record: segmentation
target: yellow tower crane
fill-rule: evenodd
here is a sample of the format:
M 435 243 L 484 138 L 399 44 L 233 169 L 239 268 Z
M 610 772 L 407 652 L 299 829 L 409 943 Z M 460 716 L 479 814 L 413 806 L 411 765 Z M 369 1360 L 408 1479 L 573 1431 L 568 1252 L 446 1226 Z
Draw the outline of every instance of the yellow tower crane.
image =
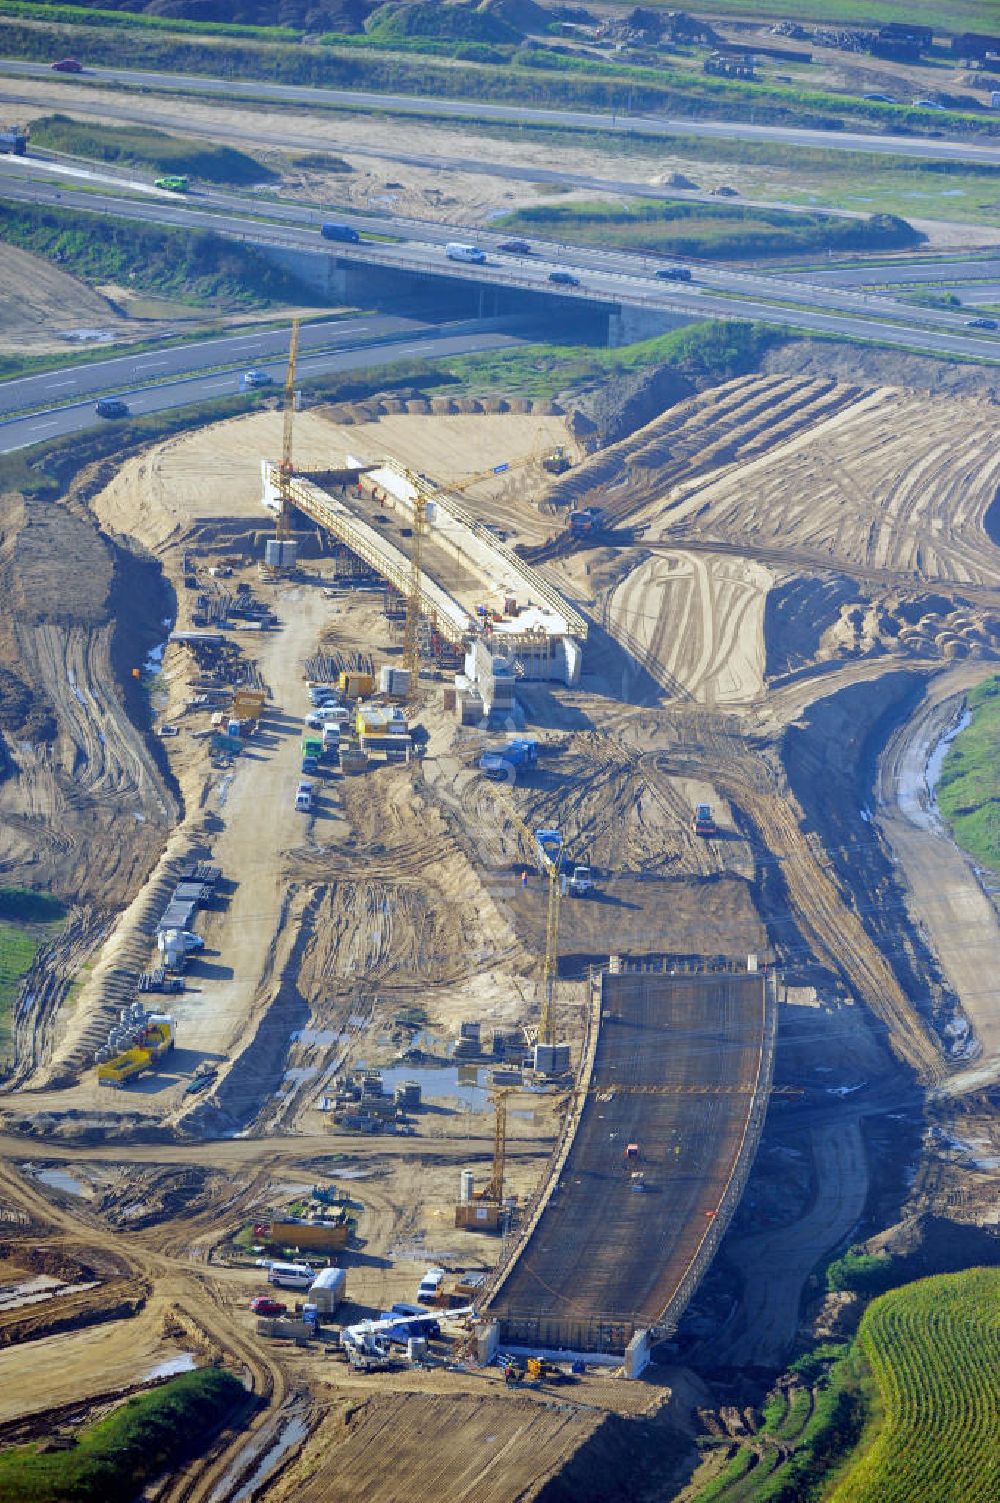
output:
M 290 490 L 294 472 L 293 461 L 293 434 L 295 399 L 295 383 L 300 325 L 300 319 L 294 318 L 291 328 L 288 363 L 285 378 L 283 400 L 283 434 L 281 458 L 279 468 L 279 506 L 276 518 L 275 537 L 280 544 L 289 541 L 291 528 L 290 521 L 291 507 Z
M 506 1146 L 507 1112 L 507 1098 L 512 1093 L 510 1089 L 499 1089 L 492 1093 L 495 1111 L 495 1123 L 494 1150 L 491 1177 L 476 1198 L 483 1201 L 503 1205 Z

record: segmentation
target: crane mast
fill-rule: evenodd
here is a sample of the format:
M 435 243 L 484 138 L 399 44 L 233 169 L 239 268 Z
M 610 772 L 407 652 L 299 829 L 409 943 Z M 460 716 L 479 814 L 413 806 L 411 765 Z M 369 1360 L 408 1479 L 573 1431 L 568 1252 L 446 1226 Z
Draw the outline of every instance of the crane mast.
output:
M 296 317 L 292 323 L 283 398 L 283 433 L 281 457 L 279 468 L 279 507 L 277 515 L 275 535 L 278 542 L 288 542 L 291 530 L 290 521 L 291 504 L 290 493 L 293 474 L 293 437 L 295 394 L 295 383 L 299 338 L 300 320 Z

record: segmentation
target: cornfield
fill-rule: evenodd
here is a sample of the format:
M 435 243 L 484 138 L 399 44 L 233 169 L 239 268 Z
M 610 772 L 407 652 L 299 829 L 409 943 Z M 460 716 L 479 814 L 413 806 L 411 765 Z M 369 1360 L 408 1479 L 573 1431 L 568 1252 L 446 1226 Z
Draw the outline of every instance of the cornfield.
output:
M 859 1328 L 858 1343 L 872 1373 L 877 1390 L 875 1430 L 862 1439 L 859 1455 L 831 1496 L 830 1503 L 995 1503 L 1000 1497 L 1000 1269 L 979 1269 L 960 1274 L 929 1278 L 883 1295 L 870 1306 Z

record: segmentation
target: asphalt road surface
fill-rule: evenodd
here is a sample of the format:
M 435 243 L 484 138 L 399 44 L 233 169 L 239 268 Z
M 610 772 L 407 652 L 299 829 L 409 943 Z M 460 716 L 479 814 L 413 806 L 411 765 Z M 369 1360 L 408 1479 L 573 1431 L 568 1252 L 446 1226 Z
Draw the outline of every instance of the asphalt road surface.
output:
M 51 179 L 39 182 L 12 174 L 30 172 L 21 159 L 5 159 L 22 164 L 5 174 L 4 196 L 21 201 L 54 202 L 85 211 L 110 213 L 144 222 L 212 229 L 233 238 L 315 251 L 324 249 L 346 259 L 434 276 L 509 287 L 607 304 L 631 306 L 691 318 L 715 317 L 760 320 L 806 332 L 819 332 L 892 344 L 915 351 L 1000 361 L 1000 336 L 967 332 L 963 315 L 934 309 L 922 309 L 853 290 L 820 286 L 805 280 L 700 265 L 693 283 L 666 282 L 655 277 L 663 262 L 624 251 L 560 245 L 533 239 L 534 255 L 504 255 L 496 249 L 503 235 L 391 217 L 353 220 L 360 233 L 394 234 L 396 243 L 362 241 L 360 245 L 324 242 L 317 230 L 323 216 L 298 206 L 279 205 L 280 225 L 249 218 L 249 202 L 233 194 L 206 193 L 173 202 L 116 196 L 96 189 L 57 188 Z M 489 253 L 488 265 L 472 265 L 445 259 L 444 244 L 455 237 L 474 242 Z M 568 271 L 579 278 L 580 286 L 553 286 L 550 273 Z M 271 210 L 252 204 L 257 215 Z
M 512 336 L 485 328 L 480 332 L 448 333 L 444 330 L 432 330 L 420 337 L 352 349 L 301 356 L 297 365 L 300 376 L 308 376 L 372 367 L 404 358 L 433 358 L 516 346 L 520 342 Z M 0 454 L 91 428 L 103 420 L 96 417 L 91 401 L 74 401 L 65 405 L 58 403 L 33 414 L 0 422 Z M 152 413 L 219 396 L 232 395 L 235 388 L 232 370 L 205 375 L 190 375 L 138 389 L 130 387 L 123 391 L 133 415 Z M 278 380 L 285 369 L 285 358 L 263 364 Z
M 96 358 L 85 363 L 0 383 L 0 416 L 8 416 L 40 405 L 67 404 L 100 394 L 137 388 L 226 367 L 240 366 L 225 375 L 224 391 L 237 391 L 245 369 L 262 369 L 276 379 L 283 373 L 289 337 L 287 324 L 259 331 L 235 333 L 103 360 Z M 338 351 L 398 340 L 402 337 L 437 334 L 435 328 L 421 321 L 400 317 L 376 315 L 303 324 L 300 333 L 300 352 Z
M 88 66 L 82 74 L 66 75 L 73 83 L 116 84 L 172 92 L 220 95 L 228 101 L 276 101 L 298 105 L 349 108 L 462 119 L 472 118 L 657 136 L 683 134 L 719 139 L 760 140 L 851 151 L 861 150 L 890 154 L 1000 165 L 1000 146 L 962 141 L 758 125 L 737 121 L 707 121 L 670 117 L 532 108 L 525 106 L 323 88 Z M 15 76 L 47 77 L 55 82 L 60 78 L 46 64 L 1 60 L 0 71 Z
M 876 287 L 900 284 L 939 284 L 945 289 L 965 283 L 985 282 L 1000 280 L 1000 259 L 968 257 L 960 260 L 930 261 L 917 263 L 904 260 L 851 268 L 847 267 L 800 273 L 801 277 L 823 284 L 844 287 Z

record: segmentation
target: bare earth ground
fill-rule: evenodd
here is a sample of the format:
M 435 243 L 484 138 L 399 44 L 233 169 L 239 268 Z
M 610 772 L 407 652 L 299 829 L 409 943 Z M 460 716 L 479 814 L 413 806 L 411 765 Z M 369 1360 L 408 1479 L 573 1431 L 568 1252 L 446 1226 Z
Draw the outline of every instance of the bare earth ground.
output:
M 38 354 L 65 349 L 72 344 L 83 345 L 98 337 L 117 340 L 126 336 L 120 316 L 97 292 L 44 260 L 7 244 L 3 254 L 4 273 L 0 289 L 0 341 L 5 352 Z
M 183 625 L 193 600 L 180 581 L 185 550 L 209 589 L 206 564 L 225 558 L 281 618 L 274 633 L 239 637 L 274 695 L 262 734 L 231 770 L 211 770 L 202 738 L 208 712 L 187 708 L 193 667 L 181 648 L 168 648 L 158 695 L 182 734 L 162 744 L 184 803 L 146 828 L 167 784 L 113 695 L 114 734 L 87 737 L 96 685 L 114 670 L 66 643 L 103 640 L 111 569 L 104 545 L 74 512 L 8 516 L 2 565 L 21 665 L 46 659 L 57 730 L 51 743 L 24 729 L 16 774 L 0 787 L 0 833 L 22 864 L 29 832 L 75 827 L 64 813 L 71 774 L 106 801 L 99 838 L 131 849 L 106 896 L 109 909 L 136 899 L 68 1004 L 54 1007 L 53 1053 L 27 1059 L 28 1090 L 5 1101 L 7 1122 L 61 1136 L 72 1174 L 99 1174 L 87 1200 L 40 1188 L 17 1173 L 31 1148 L 8 1137 L 0 1145 L 0 1214 L 30 1216 L 32 1245 L 84 1240 L 123 1259 L 152 1292 L 141 1315 L 101 1327 L 113 1381 L 135 1382 L 164 1352 L 229 1353 L 267 1399 L 249 1441 L 262 1444 L 298 1405 L 311 1437 L 275 1497 L 331 1498 L 377 1454 L 392 1397 L 397 1454 L 438 1498 L 529 1496 L 575 1453 L 585 1457 L 607 1410 L 646 1419 L 665 1402 L 662 1375 L 633 1389 L 593 1375 L 581 1387 L 509 1402 L 493 1370 L 351 1377 L 340 1364 L 259 1339 L 245 1307 L 261 1275 L 227 1243 L 236 1227 L 342 1176 L 357 1207 L 357 1241 L 346 1257 L 352 1315 L 409 1295 L 427 1263 L 490 1265 L 497 1245 L 452 1225 L 459 1167 L 486 1173 L 493 1113 L 442 1081 L 412 1138 L 367 1140 L 327 1132 L 319 1096 L 344 1064 L 393 1066 L 410 1037 L 395 1021 L 402 1005 L 424 1009 L 423 1049 L 442 1055 L 464 1016 L 504 1025 L 537 1020 L 542 884 L 514 878 L 529 855 L 498 791 L 474 776 L 483 733 L 461 733 L 430 683 L 420 713 L 429 737 L 424 763 L 325 784 L 314 820 L 292 814 L 305 659 L 318 648 L 394 661 L 400 642 L 375 593 L 327 590 L 331 560 L 306 557 L 300 580 L 273 588 L 258 581 L 247 539 L 269 526 L 259 506 L 259 459 L 277 452 L 280 416 L 266 412 L 158 445 L 121 467 L 91 502 L 100 526 L 150 551 L 176 588 Z M 594 624 L 582 681 L 573 691 L 523 686 L 524 725 L 544 746 L 538 774 L 511 792 L 526 824 L 557 822 L 601 872 L 602 900 L 563 905 L 559 1029 L 579 1049 L 587 964 L 613 953 L 696 958 L 760 948 L 762 908 L 779 961 L 814 988 L 830 1030 L 805 1030 L 791 1079 L 806 1091 L 812 1191 L 775 1223 L 749 1205 L 733 1236 L 732 1259 L 754 1285 L 704 1360 L 780 1363 L 795 1332 L 800 1288 L 818 1258 L 852 1230 L 869 1181 L 859 1123 L 900 1088 L 884 1043 L 861 1019 L 874 1015 L 895 1050 L 929 1083 L 977 1084 L 951 1063 L 880 947 L 872 916 L 884 895 L 859 858 L 850 884 L 841 881 L 836 835 L 814 790 L 789 785 L 789 745 L 826 697 L 905 671 L 928 678 L 943 698 L 995 659 L 997 554 L 982 525 L 998 479 L 991 405 L 871 384 L 754 376 L 691 400 L 617 447 L 602 478 L 583 460 L 578 483 L 608 487 L 620 528 L 644 527 L 634 545 L 569 552 L 550 567 Z M 149 958 L 145 913 L 167 878 L 156 860 L 169 836 L 166 860 L 193 848 L 219 862 L 233 885 L 226 904 L 201 920 L 209 945 L 176 1009 L 180 1034 L 175 1065 L 121 1097 L 98 1090 L 83 1060 L 106 1010 L 113 966 Z M 568 440 L 559 417 L 401 412 L 350 424 L 341 413 L 303 412 L 295 438 L 300 469 L 336 467 L 348 452 L 396 457 L 451 483 Z M 508 1186 L 523 1202 L 537 1187 L 564 1105 L 549 1095 L 513 1101 Z M 542 476 L 530 462 L 503 480 L 501 496 L 471 485 L 467 505 L 535 543 L 558 524 L 539 504 Z M 32 605 L 41 557 L 89 557 L 70 621 L 37 620 Z M 883 806 L 889 841 L 902 840 L 912 922 L 938 950 L 920 834 Z M 97 1351 L 75 1332 L 41 1338 L 75 1394 L 104 1392 Z M 37 1407 L 44 1368 L 31 1343 L 0 1360 L 24 1379 L 22 1406 Z M 989 1054 L 994 1020 L 957 968 L 951 982 Z M 218 1083 L 192 1103 L 182 1089 L 204 1056 L 220 1063 Z M 720 830 L 710 841 L 691 834 L 692 804 L 712 802 Z M 243 1436 L 210 1459 L 199 1497 L 218 1483 Z M 975 883 L 961 861 L 949 876 L 954 913 Z M 862 1077 L 872 1093 L 849 1108 L 830 1090 Z M 484 1441 L 472 1469 L 456 1406 Z M 121 1151 L 115 1135 L 137 1131 L 167 1138 Z M 842 752 L 860 770 L 864 726 Z M 120 789 L 125 747 L 133 748 L 128 800 Z M 781 1023 L 792 1047 L 799 1022 L 791 1008 Z

